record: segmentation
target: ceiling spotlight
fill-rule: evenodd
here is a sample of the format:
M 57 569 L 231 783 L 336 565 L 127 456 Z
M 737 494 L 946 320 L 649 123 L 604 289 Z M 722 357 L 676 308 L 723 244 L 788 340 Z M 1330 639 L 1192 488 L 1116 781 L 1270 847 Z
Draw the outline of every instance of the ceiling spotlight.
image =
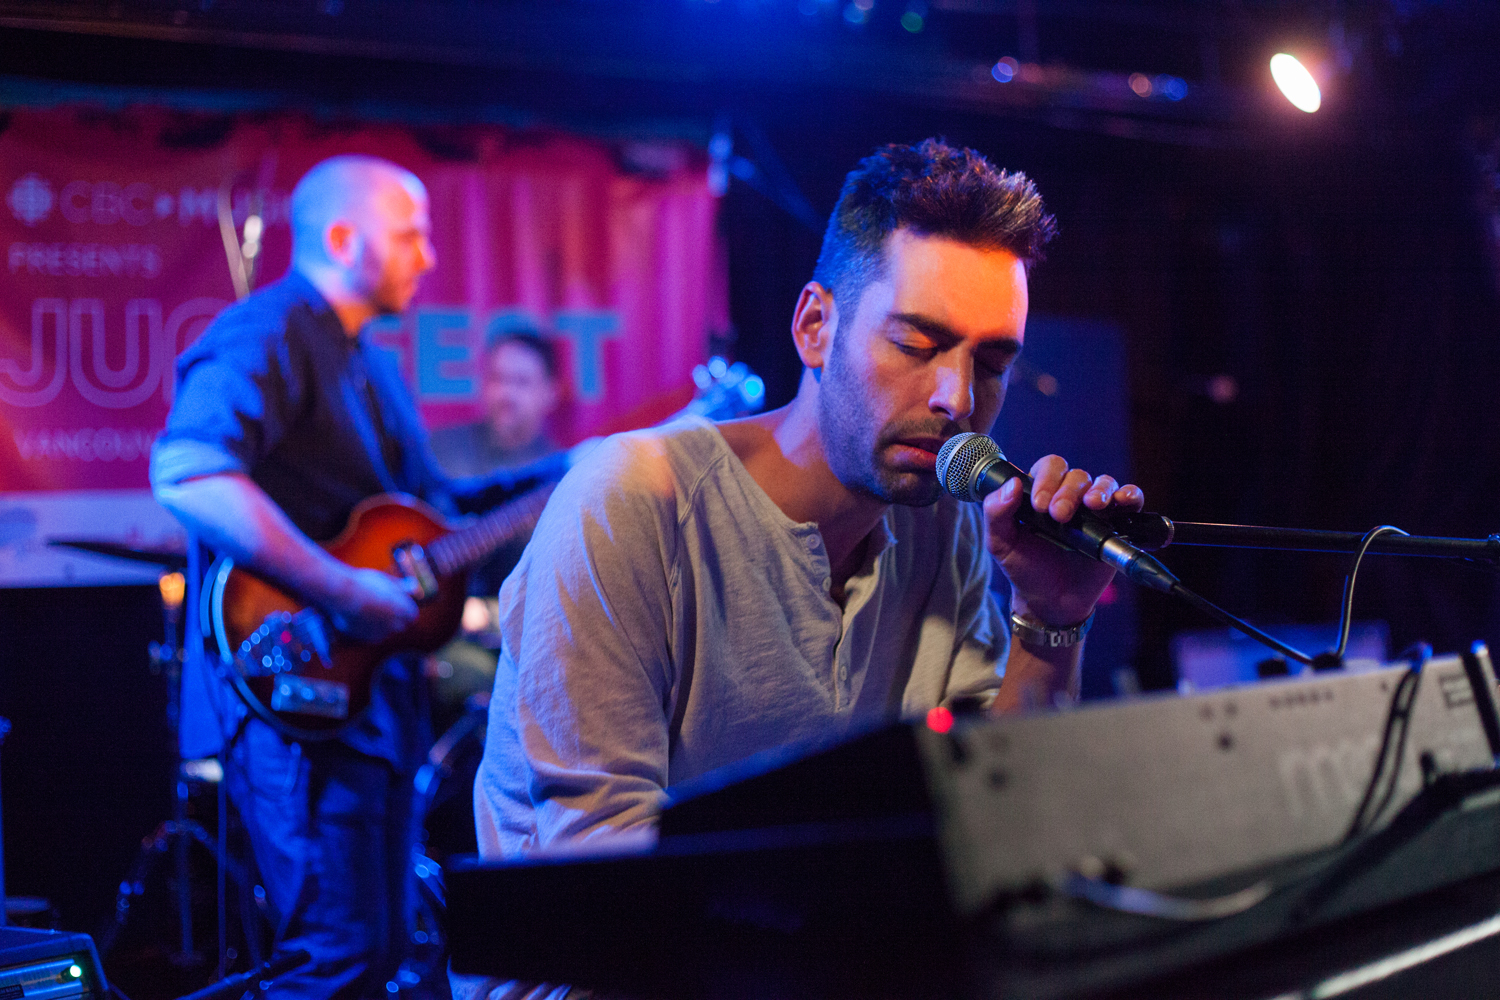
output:
M 1270 67 L 1273 78 L 1283 94 L 1292 105 L 1307 113 L 1317 112 L 1321 105 L 1321 94 L 1317 83 L 1310 72 L 1292 54 L 1278 53 L 1271 58 Z

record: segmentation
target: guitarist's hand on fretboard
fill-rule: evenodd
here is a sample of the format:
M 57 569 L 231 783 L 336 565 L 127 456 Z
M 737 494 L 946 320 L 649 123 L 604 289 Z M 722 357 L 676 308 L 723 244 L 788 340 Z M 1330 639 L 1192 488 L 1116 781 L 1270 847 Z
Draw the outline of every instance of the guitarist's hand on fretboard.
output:
M 350 567 L 347 584 L 340 596 L 338 603 L 327 608 L 331 624 L 338 632 L 363 641 L 374 642 L 402 631 L 417 619 L 418 607 L 402 581 L 387 573 L 375 569 Z

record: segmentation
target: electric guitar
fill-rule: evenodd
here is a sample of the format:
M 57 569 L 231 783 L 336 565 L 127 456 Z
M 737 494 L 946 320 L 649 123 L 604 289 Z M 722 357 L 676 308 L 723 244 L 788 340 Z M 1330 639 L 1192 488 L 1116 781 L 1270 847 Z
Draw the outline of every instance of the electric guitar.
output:
M 414 622 L 400 632 L 376 642 L 366 642 L 338 633 L 325 614 L 272 582 L 222 556 L 213 563 L 203 589 L 204 635 L 218 655 L 221 671 L 253 713 L 292 739 L 311 741 L 335 738 L 368 707 L 376 675 L 384 660 L 399 652 L 433 652 L 457 632 L 467 591 L 467 571 L 534 527 L 554 487 L 549 485 L 503 504 L 462 527 L 452 528 L 435 509 L 410 496 L 390 494 L 370 498 L 357 505 L 342 533 L 325 546 L 331 555 L 350 566 L 382 570 L 398 577 L 417 601 L 419 612 Z M 764 399 L 764 384 L 741 363 L 730 366 L 717 357 L 694 373 L 698 394 L 684 411 L 718 419 L 758 410 Z
M 402 631 L 376 642 L 364 642 L 336 632 L 326 616 L 266 579 L 222 556 L 211 568 L 206 590 L 209 631 L 228 679 L 251 711 L 287 736 L 304 741 L 336 737 L 368 706 L 377 670 L 388 657 L 401 652 L 433 652 L 457 632 L 467 591 L 467 572 L 505 544 L 533 528 L 553 488 L 549 485 L 498 507 L 464 527 L 452 531 L 439 512 L 414 497 L 392 494 L 369 498 L 357 506 L 343 532 L 326 546 L 331 555 L 350 566 L 394 572 L 418 603 L 418 617 Z

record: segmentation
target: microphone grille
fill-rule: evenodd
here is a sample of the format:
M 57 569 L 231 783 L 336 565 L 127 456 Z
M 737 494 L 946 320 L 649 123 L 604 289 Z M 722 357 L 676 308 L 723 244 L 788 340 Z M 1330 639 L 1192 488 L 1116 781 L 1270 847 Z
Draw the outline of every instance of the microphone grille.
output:
M 971 432 L 964 432 L 949 438 L 940 448 L 936 461 L 936 472 L 940 483 L 947 492 L 961 499 L 973 501 L 980 499 L 972 491 L 979 472 L 988 464 L 1002 455 L 995 441 L 988 436 Z

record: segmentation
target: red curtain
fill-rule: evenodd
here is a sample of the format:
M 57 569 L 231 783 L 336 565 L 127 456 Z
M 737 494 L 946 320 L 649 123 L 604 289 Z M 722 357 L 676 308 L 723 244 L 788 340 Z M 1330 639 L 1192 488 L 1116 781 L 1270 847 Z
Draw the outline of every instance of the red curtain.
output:
M 396 353 L 431 427 L 478 418 L 476 355 L 490 329 L 533 324 L 557 338 L 567 396 L 552 430 L 560 443 L 658 418 L 689 398 L 691 368 L 704 360 L 709 336 L 727 327 L 726 286 L 703 159 L 695 149 L 672 144 L 608 143 L 554 133 L 488 127 L 334 126 L 299 115 L 184 115 L 151 108 L 104 113 L 67 108 L 11 112 L 0 136 L 0 230 L 6 255 L 0 287 L 0 583 L 30 578 L 16 567 L 28 553 L 38 571 L 40 536 L 78 518 L 59 514 L 86 491 L 124 490 L 117 523 L 78 525 L 74 533 L 137 539 L 171 530 L 144 501 L 149 447 L 171 404 L 172 360 L 234 296 L 217 207 L 225 187 L 237 230 L 257 204 L 266 222 L 258 285 L 282 275 L 290 254 L 286 213 L 290 189 L 309 166 L 337 152 L 383 155 L 413 170 L 429 187 L 438 262 L 406 315 L 380 322 L 371 335 Z

